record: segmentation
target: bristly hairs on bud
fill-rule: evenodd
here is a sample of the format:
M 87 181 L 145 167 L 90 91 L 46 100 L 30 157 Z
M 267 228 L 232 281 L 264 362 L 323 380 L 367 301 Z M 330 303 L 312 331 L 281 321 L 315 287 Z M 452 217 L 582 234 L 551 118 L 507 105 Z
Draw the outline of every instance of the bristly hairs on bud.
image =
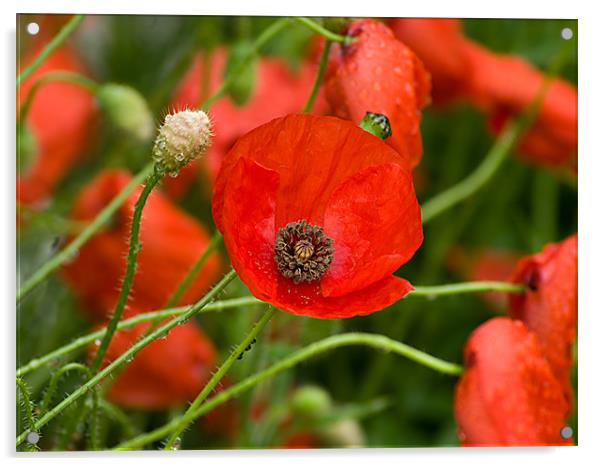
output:
M 159 129 L 152 152 L 152 156 L 159 171 L 168 174 L 173 177 L 177 176 L 179 170 L 203 154 L 210 147 L 212 136 L 212 124 L 208 115 L 200 110 L 185 110 L 173 112 L 165 116 L 164 123 Z

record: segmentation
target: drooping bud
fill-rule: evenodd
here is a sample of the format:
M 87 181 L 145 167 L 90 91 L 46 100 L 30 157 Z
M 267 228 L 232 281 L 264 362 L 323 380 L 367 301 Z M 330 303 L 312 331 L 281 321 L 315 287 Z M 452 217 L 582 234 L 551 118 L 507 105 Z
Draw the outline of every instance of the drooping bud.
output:
M 391 126 L 388 118 L 386 115 L 377 113 L 367 112 L 359 124 L 361 128 L 378 137 L 383 140 L 384 140 L 391 136 L 392 134 Z
M 145 143 L 150 141 L 152 137 L 154 129 L 154 124 L 152 114 L 143 96 L 137 91 L 131 87 L 118 84 L 110 83 L 101 86 L 97 94 L 98 101 L 101 108 L 109 122 L 120 132 L 125 136 L 133 138 L 136 143 Z
M 311 385 L 307 385 L 296 390 L 291 400 L 291 408 L 294 413 L 308 419 L 316 419 L 328 415 L 332 408 L 332 399 L 327 391 L 320 387 Z
M 332 32 L 337 34 L 341 34 L 345 30 L 351 19 L 347 17 L 323 17 L 320 21 L 324 28 Z
M 249 42 L 243 41 L 232 46 L 224 69 L 224 80 L 230 79 L 233 74 L 235 78 L 228 88 L 227 92 L 237 106 L 241 106 L 245 104 L 251 96 L 256 83 L 257 69 L 257 62 L 256 55 L 252 46 Z
M 159 131 L 152 151 L 152 155 L 158 169 L 173 176 L 177 176 L 179 170 L 204 153 L 210 144 L 212 135 L 211 128 L 211 122 L 207 114 L 202 111 L 185 110 L 173 114 L 167 115 L 164 122 Z

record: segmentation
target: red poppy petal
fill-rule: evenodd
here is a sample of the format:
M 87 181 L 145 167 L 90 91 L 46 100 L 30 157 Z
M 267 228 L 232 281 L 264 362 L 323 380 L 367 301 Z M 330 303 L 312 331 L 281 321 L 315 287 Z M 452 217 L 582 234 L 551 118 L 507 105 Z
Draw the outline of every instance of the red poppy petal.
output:
M 225 197 L 222 212 L 224 241 L 233 265 L 242 280 L 256 297 L 266 300 L 276 294 L 277 280 L 279 276 L 274 259 L 276 196 L 279 183 L 279 174 L 245 158 L 240 158 L 231 172 L 226 188 L 229 195 Z
M 413 290 L 412 285 L 405 280 L 394 276 L 390 276 L 367 287 L 342 296 L 334 297 L 323 297 L 320 292 L 319 284 L 304 284 L 296 285 L 290 280 L 279 277 L 278 295 L 271 301 L 275 306 L 295 314 L 325 319 L 347 318 L 359 315 L 366 315 L 382 309 L 394 303 Z
M 535 335 L 529 332 L 522 322 L 500 317 L 490 320 L 478 328 L 470 337 L 465 349 L 466 370 L 456 389 L 455 412 L 463 445 L 470 446 L 499 445 L 562 445 L 571 442 L 560 438 L 560 429 L 564 427 L 567 403 L 563 396 L 562 388 L 554 376 Z
M 423 239 L 420 208 L 414 193 L 411 175 L 409 171 L 393 163 L 364 168 L 343 182 L 333 193 L 328 201 L 324 217 L 324 227 L 326 234 L 333 238 L 335 251 L 334 259 L 328 272 L 321 281 L 322 294 L 327 297 L 342 296 L 376 282 L 390 275 L 409 259 L 420 245 Z

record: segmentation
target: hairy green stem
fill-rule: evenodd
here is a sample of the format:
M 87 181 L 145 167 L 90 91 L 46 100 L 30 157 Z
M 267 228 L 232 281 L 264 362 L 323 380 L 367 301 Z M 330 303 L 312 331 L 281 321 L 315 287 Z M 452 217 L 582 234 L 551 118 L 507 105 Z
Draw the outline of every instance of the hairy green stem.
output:
M 106 352 L 118 325 L 126 305 L 133 282 L 136 269 L 136 264 L 137 256 L 142 246 L 139 240 L 139 236 L 143 209 L 150 194 L 162 177 L 162 173 L 155 169 L 148 179 L 135 205 L 132 220 L 127 261 L 127 266 L 125 274 L 117 303 L 112 316 L 97 352 L 90 367 L 92 373 L 96 372 L 100 366 Z
M 92 374 L 89 368 L 83 364 L 74 362 L 65 365 L 60 368 L 53 374 L 48 387 L 42 400 L 40 404 L 40 411 L 44 413 L 47 409 L 56 391 L 57 386 L 59 381 L 62 376 L 68 372 L 76 370 L 82 372 L 90 378 Z
M 41 52 L 25 70 L 23 70 L 16 80 L 17 86 L 43 63 L 46 58 L 67 39 L 67 38 L 79 25 L 85 18 L 87 16 L 79 14 L 73 17 L 44 48 Z
M 45 366 L 58 358 L 82 348 L 97 340 L 99 344 L 106 331 L 106 327 L 89 334 L 85 335 L 74 340 L 68 344 L 58 348 L 55 350 L 31 361 L 17 369 L 17 376 L 21 377 Z M 184 314 L 190 309 L 190 305 L 181 307 L 174 308 L 140 314 L 126 320 L 119 322 L 117 329 L 119 330 L 131 328 L 140 323 L 151 321 L 159 321 L 169 317 L 172 317 Z M 218 312 L 243 306 L 264 303 L 253 297 L 243 297 L 227 300 L 214 302 L 204 307 L 198 314 L 210 312 Z
M 414 290 L 409 293 L 406 297 L 435 297 L 449 295 L 495 291 L 511 293 L 520 293 L 524 291 L 524 286 L 503 282 L 470 282 L 437 286 L 416 286 Z M 102 338 L 107 329 L 102 329 L 78 338 L 70 343 L 31 361 L 17 369 L 17 376 L 20 377 L 45 366 L 53 360 L 84 347 L 98 339 Z M 121 321 L 118 325 L 118 330 L 130 328 L 140 323 L 151 321 L 159 321 L 166 318 L 184 314 L 188 311 L 189 307 L 185 306 L 140 314 L 126 320 Z M 263 303 L 263 301 L 251 296 L 215 302 L 206 306 L 200 313 L 218 312 L 243 306 Z
M 237 346 L 207 383 L 184 414 L 180 417 L 173 431 L 164 448 L 166 450 L 172 449 L 176 441 L 184 429 L 195 419 L 194 413 L 213 390 L 248 346 L 251 345 L 256 338 L 270 321 L 276 310 L 273 306 L 269 306 L 267 310 L 258 322 L 254 326 L 241 343 Z
M 34 84 L 31 86 L 25 99 L 19 110 L 18 125 L 22 125 L 25 121 L 32 104 L 34 97 L 42 85 L 56 81 L 65 82 L 79 86 L 88 91 L 95 96 L 100 86 L 94 81 L 78 73 L 66 71 L 53 71 L 45 74 L 36 80 Z
M 367 346 L 383 351 L 397 354 L 443 374 L 454 376 L 459 376 L 462 372 L 463 368 L 459 365 L 442 360 L 414 348 L 381 335 L 354 332 L 332 336 L 309 345 L 297 351 L 266 369 L 253 375 L 221 392 L 190 413 L 189 420 L 195 420 L 212 409 L 264 381 L 309 359 L 336 348 L 347 346 Z M 149 443 L 163 438 L 179 426 L 183 418 L 177 418 L 155 430 L 125 442 L 117 446 L 116 450 L 127 450 L 139 448 Z
M 304 17 L 294 17 L 293 20 L 305 26 L 329 40 L 333 42 L 337 42 L 345 45 L 354 40 L 353 38 L 333 33 L 316 22 L 308 18 Z
M 232 270 L 210 291 L 194 305 L 190 306 L 189 310 L 184 314 L 168 322 L 146 337 L 139 340 L 126 351 L 100 371 L 84 384 L 74 391 L 61 402 L 43 416 L 34 424 L 34 428 L 38 430 L 53 419 L 74 402 L 78 400 L 88 392 L 95 389 L 96 384 L 100 382 L 102 379 L 133 358 L 135 354 L 154 341 L 168 334 L 169 331 L 176 326 L 184 323 L 198 313 L 218 295 L 236 276 L 236 272 Z M 17 446 L 21 444 L 26 438 L 27 432 L 22 432 L 16 439 Z
M 40 267 L 17 291 L 17 303 L 37 286 L 48 276 L 55 270 L 73 257 L 81 246 L 85 243 L 103 226 L 110 220 L 113 215 L 121 206 L 129 196 L 147 176 L 153 172 L 154 165 L 150 163 L 140 171 L 123 189 L 96 217 L 91 223 L 60 252 L 47 262 Z
M 310 95 L 306 104 L 303 110 L 304 114 L 310 112 L 313 106 L 314 102 L 319 90 L 326 68 L 332 43 L 332 40 L 327 39 L 324 45 L 323 51 L 321 56 L 318 71 Z
M 222 83 L 218 89 L 202 104 L 202 109 L 206 110 L 217 100 L 223 96 L 229 87 L 233 84 L 240 74 L 249 64 L 254 55 L 258 53 L 265 43 L 284 28 L 288 23 L 286 18 L 282 18 L 275 21 L 259 35 L 251 47 L 251 53 L 237 66 Z
M 25 381 L 19 377 L 16 378 L 16 384 L 20 391 L 21 395 L 23 399 L 23 404 L 25 411 L 28 427 L 29 431 L 35 431 L 35 424 L 34 409 L 33 409 L 29 391 L 29 389 Z

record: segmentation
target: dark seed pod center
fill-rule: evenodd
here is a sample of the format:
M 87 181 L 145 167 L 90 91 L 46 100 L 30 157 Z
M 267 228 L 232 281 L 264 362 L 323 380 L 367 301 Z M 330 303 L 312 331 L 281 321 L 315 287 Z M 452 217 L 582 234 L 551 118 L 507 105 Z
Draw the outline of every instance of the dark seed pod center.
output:
M 282 275 L 293 280 L 295 284 L 319 280 L 326 273 L 333 259 L 334 250 L 331 246 L 334 241 L 325 234 L 322 227 L 310 225 L 304 219 L 288 224 L 278 231 L 275 244 L 275 260 L 279 270 Z

